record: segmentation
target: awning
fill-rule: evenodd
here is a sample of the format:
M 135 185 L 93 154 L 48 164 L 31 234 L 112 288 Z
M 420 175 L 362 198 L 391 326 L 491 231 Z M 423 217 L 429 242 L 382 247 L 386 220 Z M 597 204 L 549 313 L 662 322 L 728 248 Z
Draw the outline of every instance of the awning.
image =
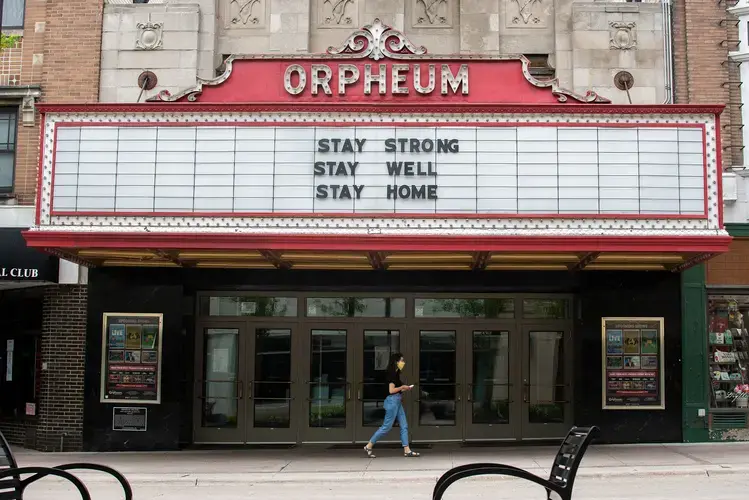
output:
M 59 259 L 44 252 L 27 246 L 22 234 L 22 229 L 12 228 L 0 228 L 0 290 L 43 285 L 58 282 Z

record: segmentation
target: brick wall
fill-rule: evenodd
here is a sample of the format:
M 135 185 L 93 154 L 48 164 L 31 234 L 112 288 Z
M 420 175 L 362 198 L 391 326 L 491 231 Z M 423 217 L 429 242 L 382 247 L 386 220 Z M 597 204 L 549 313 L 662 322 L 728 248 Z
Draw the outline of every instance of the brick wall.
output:
M 44 451 L 60 451 L 62 436 L 64 451 L 76 451 L 82 448 L 83 411 L 87 301 L 87 286 L 61 285 L 56 287 L 49 287 L 45 295 L 43 308 L 42 345 L 42 359 L 46 366 L 41 372 L 41 388 L 39 396 L 37 434 L 37 449 Z
M 711 259 L 706 267 L 706 280 L 708 285 L 749 285 L 749 239 L 734 239 L 731 244 L 729 253 L 724 254 Z
M 21 419 L 17 418 L 0 417 L 0 429 L 8 442 L 12 445 L 33 448 L 36 446 L 36 436 L 37 418 L 31 418 Z
M 27 0 L 23 46 L 21 84 L 42 84 L 42 102 L 83 103 L 98 101 L 103 2 L 88 0 Z M 39 130 L 40 122 L 38 115 L 34 127 L 19 125 L 18 133 L 14 191 L 19 204 L 30 205 L 35 202 L 39 153 Z
M 45 38 L 42 74 L 43 98 L 44 102 L 91 103 L 98 101 L 103 5 L 103 1 L 81 0 L 47 0 Z
M 737 68 L 728 61 L 728 50 L 735 50 L 738 37 L 735 18 L 725 10 L 729 5 L 725 1 L 683 0 L 673 0 L 673 37 L 675 92 L 677 103 L 727 104 L 727 108 L 721 116 L 723 155 L 723 167 L 742 163 L 739 93 Z
M 731 1 L 673 0 L 673 29 L 675 96 L 678 103 L 725 104 L 726 108 L 721 116 L 721 129 L 723 168 L 743 164 L 740 94 L 738 66 L 728 60 L 728 52 L 735 50 L 738 39 L 736 19 L 725 10 L 736 2 Z M 705 266 L 708 283 L 715 284 L 749 284 L 749 243 L 738 242 L 731 246 L 731 253 L 709 260 Z

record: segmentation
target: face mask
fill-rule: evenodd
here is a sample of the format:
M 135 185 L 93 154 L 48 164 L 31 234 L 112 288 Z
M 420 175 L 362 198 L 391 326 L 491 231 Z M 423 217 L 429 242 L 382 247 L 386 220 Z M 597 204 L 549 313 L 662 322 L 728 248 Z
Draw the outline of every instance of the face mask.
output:
M 402 371 L 405 366 L 405 362 L 403 361 L 399 361 L 397 364 L 397 368 Z

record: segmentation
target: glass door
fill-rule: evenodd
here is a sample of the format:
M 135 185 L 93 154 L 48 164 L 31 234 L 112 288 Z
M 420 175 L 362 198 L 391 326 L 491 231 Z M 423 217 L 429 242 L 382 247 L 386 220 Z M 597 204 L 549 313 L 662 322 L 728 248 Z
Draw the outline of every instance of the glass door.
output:
M 387 368 L 391 355 L 397 352 L 401 352 L 401 335 L 403 331 L 402 325 L 382 327 L 373 323 L 371 327 L 366 326 L 358 330 L 356 369 L 357 378 L 355 441 L 360 442 L 367 442 L 372 435 L 382 424 L 385 416 L 384 401 L 388 393 Z M 394 429 L 382 442 L 400 442 L 396 421 Z
M 463 344 L 460 340 L 465 333 L 460 326 L 440 323 L 418 325 L 415 330 L 418 356 L 415 371 L 418 375 L 414 390 L 406 397 L 413 410 L 410 415 L 409 423 L 414 441 L 446 441 L 461 440 L 463 436 L 462 390 L 461 386 L 463 369 L 458 370 L 458 360 L 463 358 Z
M 245 387 L 245 381 L 242 375 L 245 371 L 245 348 L 244 321 L 223 321 L 199 324 L 196 339 L 196 372 L 199 376 L 195 389 L 196 397 L 194 411 L 194 442 L 199 443 L 245 443 L 245 408 L 243 403 Z
M 519 357 L 513 354 L 518 352 L 520 345 L 519 338 L 512 327 L 484 329 L 473 328 L 465 337 L 467 361 L 465 366 L 467 379 L 465 413 L 465 439 L 478 441 L 510 439 L 516 439 L 519 434 L 520 424 L 519 419 L 520 385 L 515 374 L 519 371 Z
M 351 323 L 307 323 L 305 330 L 305 345 L 302 351 L 307 354 L 303 364 L 304 390 L 306 403 L 304 411 L 305 421 L 302 425 L 303 430 L 302 441 L 307 442 L 333 443 L 338 442 L 354 442 L 354 405 L 352 397 L 354 339 L 351 333 Z
M 252 335 L 248 340 L 248 385 L 246 393 L 247 431 L 247 441 L 251 443 L 296 443 L 298 435 L 299 412 L 295 410 L 294 403 L 299 397 L 299 385 L 296 381 L 297 373 L 294 367 L 298 350 L 296 346 L 296 334 L 291 326 L 251 324 Z
M 565 328 L 556 328 L 551 325 L 543 325 L 535 326 L 525 325 L 523 329 L 522 381 L 522 439 L 563 438 L 573 423 L 572 400 L 572 346 L 570 330 Z

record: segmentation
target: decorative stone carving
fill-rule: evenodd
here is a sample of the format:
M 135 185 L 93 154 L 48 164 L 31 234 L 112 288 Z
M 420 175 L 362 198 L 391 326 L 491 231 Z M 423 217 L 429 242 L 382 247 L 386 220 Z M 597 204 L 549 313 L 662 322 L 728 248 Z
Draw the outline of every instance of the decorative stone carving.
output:
M 411 0 L 412 4 L 412 11 L 413 27 L 420 28 L 447 28 L 452 26 L 452 10 L 449 0 Z
M 546 26 L 545 18 L 546 16 L 539 12 L 541 0 L 509 0 L 507 7 L 507 24 L 511 27 L 525 27 L 529 28 L 544 27 Z
M 265 0 L 230 0 L 228 7 L 229 13 L 229 21 L 231 27 L 246 28 L 256 28 L 265 25 Z
M 34 126 L 35 122 L 35 96 L 28 95 L 23 97 L 21 106 L 22 122 L 23 126 L 28 127 Z
M 318 0 L 318 26 L 321 28 L 351 28 L 357 24 L 357 0 Z
M 163 23 L 154 23 L 148 22 L 146 23 L 139 23 L 136 25 L 137 29 L 136 49 L 143 50 L 156 50 L 162 48 L 163 42 Z
M 425 47 L 415 47 L 402 32 L 382 23 L 380 19 L 375 19 L 373 23 L 353 32 L 340 47 L 329 47 L 326 53 L 347 58 L 358 59 L 368 57 L 375 60 L 379 60 L 384 58 L 401 59 L 416 58 L 424 56 L 427 51 Z
M 613 21 L 609 23 L 610 29 L 610 49 L 616 49 L 623 50 L 636 49 L 637 43 L 637 33 L 635 29 L 636 26 L 636 22 L 617 22 Z

